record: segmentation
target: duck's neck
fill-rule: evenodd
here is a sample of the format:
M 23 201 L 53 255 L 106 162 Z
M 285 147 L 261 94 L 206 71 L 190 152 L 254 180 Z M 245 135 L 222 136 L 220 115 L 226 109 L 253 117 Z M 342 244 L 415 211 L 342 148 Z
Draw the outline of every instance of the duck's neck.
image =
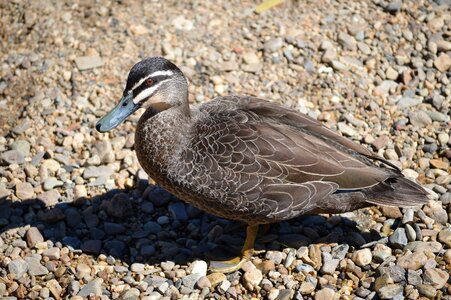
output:
M 153 178 L 166 172 L 169 166 L 174 163 L 174 159 L 176 159 L 176 154 L 185 143 L 191 133 L 189 131 L 192 120 L 188 104 L 182 106 L 174 107 L 158 113 L 148 109 L 141 117 L 138 124 L 135 136 L 135 147 L 139 161 L 144 170 Z

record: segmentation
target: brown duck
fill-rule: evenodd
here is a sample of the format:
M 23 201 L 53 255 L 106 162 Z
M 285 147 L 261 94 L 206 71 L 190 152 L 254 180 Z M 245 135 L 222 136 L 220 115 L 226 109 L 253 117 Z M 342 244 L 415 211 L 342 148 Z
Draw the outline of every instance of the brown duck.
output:
M 161 186 L 181 199 L 214 215 L 247 223 L 247 235 L 241 257 L 223 264 L 219 271 L 228 272 L 236 270 L 252 255 L 255 238 L 260 224 L 266 224 L 290 219 L 303 214 L 338 213 L 349 211 L 372 205 L 411 206 L 421 205 L 427 201 L 426 192 L 420 186 L 404 177 L 396 167 L 367 149 L 335 133 L 317 121 L 303 114 L 254 97 L 238 96 L 219 97 L 209 102 L 190 108 L 188 98 L 188 86 L 186 78 L 177 66 L 162 57 L 151 57 L 137 63 L 130 71 L 123 97 L 115 108 L 96 123 L 96 129 L 102 133 L 113 129 L 139 108 L 146 108 L 137 125 L 135 147 L 139 161 L 145 171 Z

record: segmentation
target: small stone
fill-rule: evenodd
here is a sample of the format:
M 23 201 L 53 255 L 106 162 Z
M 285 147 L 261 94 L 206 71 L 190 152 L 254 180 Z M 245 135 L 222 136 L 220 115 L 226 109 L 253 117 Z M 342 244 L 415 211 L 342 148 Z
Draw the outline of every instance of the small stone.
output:
M 47 257 L 52 260 L 59 260 L 60 258 L 60 249 L 57 247 L 53 247 L 46 250 L 42 253 L 42 255 Z
M 60 285 L 56 279 L 51 279 L 53 280 L 48 281 L 46 285 L 49 290 L 55 299 L 60 299 L 61 295 L 63 291 L 62 287 Z
M 264 44 L 264 48 L 266 52 L 272 53 L 277 51 L 278 50 L 283 46 L 283 42 L 282 38 L 276 38 L 268 40 Z
M 191 274 L 182 278 L 182 284 L 186 287 L 193 289 L 196 283 L 202 276 L 201 274 L 195 273 L 193 274 Z
M 392 249 L 389 247 L 383 244 L 376 244 L 373 250 L 372 255 L 377 262 L 383 262 L 389 257 L 392 255 Z
M 131 32 L 136 35 L 144 35 L 148 33 L 148 29 L 144 26 L 139 24 L 136 25 L 134 24 L 130 26 L 130 28 Z
M 437 294 L 437 289 L 434 287 L 430 285 L 425 284 L 421 284 L 417 286 L 417 287 L 420 294 L 430 299 L 434 299 Z
M 148 245 L 143 245 L 140 250 L 141 255 L 145 257 L 149 257 L 154 255 L 156 252 L 156 250 L 154 246 L 152 245 L 150 245 L 146 244 Z
M 260 270 L 256 269 L 252 269 L 244 273 L 242 280 L 243 280 L 243 286 L 250 291 L 252 291 L 259 285 L 263 278 L 262 272 Z
M 201 260 L 196 260 L 198 261 L 194 261 L 191 265 L 191 274 L 198 274 L 202 276 L 206 276 L 208 266 L 206 262 Z
M 406 235 L 407 237 L 410 242 L 415 241 L 416 239 L 416 233 L 414 229 L 411 225 L 407 224 L 405 225 Z
M 230 288 L 231 284 L 228 280 L 224 280 L 218 287 L 218 291 L 223 294 Z
M 247 52 L 243 54 L 243 59 L 245 63 L 249 65 L 258 64 L 260 63 L 260 60 L 256 53 L 252 52 Z
M 429 258 L 423 253 L 425 252 L 416 252 L 412 253 L 407 253 L 401 257 L 399 257 L 397 261 L 397 265 L 398 265 L 405 269 L 417 270 L 423 267 L 426 262 Z
M 330 288 L 323 288 L 315 293 L 315 295 L 314 299 L 317 300 L 333 300 L 335 295 L 335 291 Z
M 76 274 L 75 274 L 78 279 L 82 279 L 86 276 L 90 276 L 91 272 L 91 268 L 87 265 L 83 263 L 78 263 L 77 267 L 76 268 Z
M 144 270 L 145 265 L 141 263 L 134 263 L 130 266 L 130 270 L 133 272 L 138 273 L 142 273 Z
M 353 37 L 349 35 L 344 32 L 339 32 L 338 37 L 338 41 L 342 46 L 345 50 L 356 51 L 357 49 L 357 42 L 354 37 Z
M 422 100 L 419 98 L 406 97 L 402 97 L 396 103 L 399 108 L 407 108 L 411 107 L 416 106 L 422 103 Z
M 407 245 L 408 240 L 404 228 L 398 227 L 395 231 L 389 238 L 390 243 L 393 247 L 398 248 L 402 248 Z
M 389 140 L 389 138 L 385 135 L 383 135 L 379 137 L 372 143 L 372 145 L 375 149 L 377 151 L 385 147 L 387 144 Z
M 43 187 L 45 191 L 48 191 L 54 189 L 55 187 L 59 187 L 63 185 L 63 182 L 58 180 L 54 177 L 48 177 L 50 178 L 46 178 L 43 184 Z
M 409 114 L 409 119 L 410 123 L 414 126 L 421 127 L 425 127 L 428 125 L 432 124 L 432 120 L 430 116 L 424 111 L 417 111 Z
M 335 60 L 337 59 L 337 53 L 335 49 L 333 48 L 328 48 L 330 49 L 326 49 L 326 50 L 323 54 L 321 58 L 321 61 L 325 63 L 330 63 Z
M 11 261 L 8 265 L 8 269 L 10 273 L 14 274 L 14 278 L 18 279 L 22 277 L 27 271 L 28 269 L 28 265 L 26 261 L 21 258 L 19 258 Z
M 394 207 L 384 206 L 382 208 L 383 215 L 389 218 L 397 219 L 402 218 L 403 214 L 402 213 L 398 207 Z M 386 153 L 388 150 L 392 150 L 395 151 L 393 149 L 387 149 Z
M 31 276 L 40 276 L 45 275 L 49 273 L 48 269 L 41 265 L 39 260 L 33 257 L 26 257 L 25 259 L 28 265 L 28 274 Z
M 434 66 L 441 72 L 446 72 L 451 66 L 451 59 L 446 53 L 442 53 L 438 58 L 434 60 Z
M 111 141 L 105 140 L 107 141 L 101 141 L 97 142 L 94 146 L 100 159 L 100 163 L 104 164 L 113 163 L 115 160 L 115 156 Z
M 443 243 L 449 248 L 451 248 L 451 228 L 444 228 L 446 229 L 442 229 L 438 235 L 438 240 Z
M 38 228 L 34 227 L 30 227 L 26 234 L 26 239 L 28 247 L 33 248 L 37 243 L 44 242 L 44 239 Z
M 184 15 L 180 15 L 173 19 L 172 24 L 173 25 L 175 29 L 183 31 L 191 31 L 194 27 L 194 25 L 192 21 L 187 19 Z
M 104 62 L 103 59 L 98 56 L 81 56 L 83 57 L 79 57 L 75 58 L 75 62 L 77 66 L 77 67 L 80 71 L 87 70 L 103 66 Z
M 399 75 L 398 72 L 391 67 L 389 67 L 388 69 L 387 67 L 386 73 L 386 77 L 391 80 L 395 80 L 397 79 Z
M 56 190 L 49 190 L 37 196 L 37 199 L 42 202 L 42 204 L 46 207 L 50 207 L 56 205 L 61 197 L 60 193 Z
M 370 264 L 372 260 L 372 255 L 370 249 L 366 248 L 364 249 L 358 250 L 354 252 L 352 256 L 352 260 L 359 266 L 364 266 Z
M 324 274 L 333 274 L 338 266 L 338 265 L 340 261 L 339 259 L 333 259 L 330 253 L 324 252 L 322 253 L 323 259 L 323 264 L 320 270 Z
M 101 278 L 96 278 L 86 284 L 79 292 L 77 295 L 77 296 L 86 297 L 86 298 L 92 294 L 95 296 L 99 296 L 98 297 L 102 295 L 102 287 L 103 279 Z
M 315 285 L 310 282 L 304 281 L 301 284 L 300 289 L 299 289 L 302 295 L 307 295 L 312 293 L 315 289 Z
M 162 262 L 161 265 L 161 269 L 162 267 L 163 271 L 170 271 L 174 268 L 175 264 L 174 262 L 170 261 L 165 261 L 167 262 Z
M 266 254 L 265 258 L 272 261 L 276 265 L 278 265 L 282 263 L 283 258 L 283 254 L 281 252 L 275 251 L 267 251 Z
M 403 296 L 403 286 L 399 284 L 388 284 L 378 289 L 378 294 L 381 299 L 403 299 L 402 294 Z
M 186 212 L 185 205 L 181 202 L 177 202 L 172 204 L 168 206 L 169 214 L 170 212 L 172 218 L 181 221 L 186 221 L 188 220 L 188 216 Z
M 86 240 L 81 246 L 81 250 L 86 253 L 91 254 L 96 254 L 100 253 L 101 248 L 102 244 L 101 240 Z
M 210 281 L 206 276 L 203 276 L 199 278 L 199 279 L 196 283 L 197 288 L 201 289 L 206 288 L 211 288 L 212 285 Z
M 411 242 L 407 244 L 406 249 L 407 249 L 414 252 L 419 252 L 430 251 L 434 253 L 438 253 L 442 248 L 442 246 L 439 242 L 431 241 L 432 242 L 414 241 L 416 242 Z
M 123 219 L 129 217 L 134 214 L 133 213 L 133 208 L 128 195 L 124 193 L 120 193 L 113 196 L 113 197 L 109 204 L 107 208 L 107 212 L 109 216 L 115 217 L 119 219 Z
M 425 283 L 429 283 L 430 284 L 438 290 L 443 288 L 447 282 L 449 278 L 449 273 L 440 269 L 436 268 L 431 268 L 433 269 L 426 269 L 423 276 Z
M 11 144 L 11 148 L 12 150 L 16 150 L 21 153 L 24 157 L 28 157 L 30 153 L 30 144 L 28 141 L 22 140 L 16 140 Z
M 450 164 L 442 160 L 438 159 L 432 159 L 429 161 L 432 166 L 439 169 L 447 170 Z
M 26 182 L 20 182 L 16 184 L 16 196 L 20 199 L 22 200 L 33 199 L 34 194 L 34 190 L 32 185 L 30 183 Z
M 447 223 L 448 219 L 448 215 L 446 211 L 442 206 L 440 202 L 434 201 L 429 201 L 428 203 L 423 209 L 426 215 L 433 219 L 437 222 L 444 225 Z
M 136 300 L 140 299 L 140 291 L 136 288 L 131 288 L 122 293 L 120 299 L 127 300 Z
M 25 161 L 25 159 L 23 155 L 17 150 L 10 150 L 2 153 L 0 157 L 0 162 L 2 162 L 6 164 L 6 165 L 17 164 L 19 165 L 24 163 Z
M 402 1 L 400 0 L 393 0 L 385 8 L 387 12 L 392 13 L 396 13 L 401 10 L 402 5 Z
M 84 170 L 83 174 L 83 178 L 85 179 L 103 177 L 108 177 L 113 174 L 113 170 L 108 166 L 89 166 Z
M 437 50 L 440 51 L 450 51 L 451 49 L 451 42 L 446 40 L 439 40 L 435 42 L 437 46 Z
M 338 128 L 340 132 L 342 132 L 344 136 L 352 137 L 352 136 L 356 135 L 356 131 L 351 127 L 345 123 L 343 122 L 339 122 L 338 124 Z
M 271 271 L 275 270 L 275 265 L 273 261 L 269 260 L 264 260 L 263 262 L 257 265 L 257 267 L 263 274 L 267 274 Z

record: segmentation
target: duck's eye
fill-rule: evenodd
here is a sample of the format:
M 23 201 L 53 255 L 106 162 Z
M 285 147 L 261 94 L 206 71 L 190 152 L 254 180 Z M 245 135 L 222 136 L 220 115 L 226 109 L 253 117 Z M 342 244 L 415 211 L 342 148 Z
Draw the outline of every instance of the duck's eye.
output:
M 146 81 L 146 85 L 149 86 L 151 86 L 154 82 L 154 80 L 152 79 L 147 79 Z

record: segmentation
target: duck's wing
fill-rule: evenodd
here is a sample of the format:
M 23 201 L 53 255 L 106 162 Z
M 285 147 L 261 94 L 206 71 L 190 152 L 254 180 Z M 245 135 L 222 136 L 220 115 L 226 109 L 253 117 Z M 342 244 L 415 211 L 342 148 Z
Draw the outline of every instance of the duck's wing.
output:
M 307 210 L 318 201 L 335 192 L 352 192 L 372 189 L 390 178 L 399 177 L 399 171 L 389 168 L 380 168 L 371 159 L 375 154 L 326 128 L 320 123 L 304 115 L 256 98 L 248 97 L 225 97 L 200 107 L 205 117 L 196 126 L 197 135 L 196 152 L 208 165 L 207 169 L 223 169 L 229 172 L 217 172 L 208 174 L 219 178 L 210 178 L 212 182 L 228 182 L 234 192 L 245 197 L 247 202 L 271 214 L 295 214 Z M 376 160 L 383 160 L 377 156 Z

